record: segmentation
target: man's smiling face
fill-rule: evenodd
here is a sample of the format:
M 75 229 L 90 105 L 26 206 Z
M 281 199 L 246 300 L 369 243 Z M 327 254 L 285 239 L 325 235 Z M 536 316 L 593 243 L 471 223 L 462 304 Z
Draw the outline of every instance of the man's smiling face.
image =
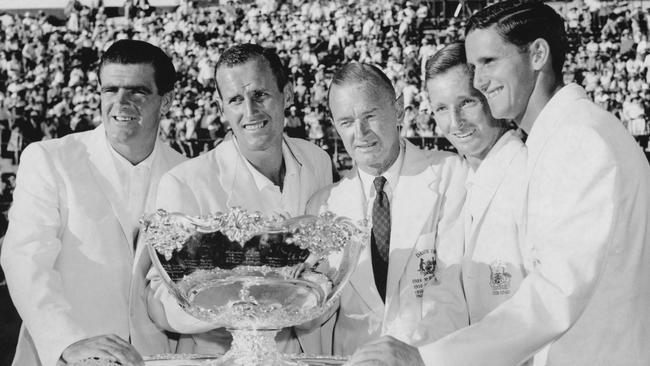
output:
M 486 98 L 493 116 L 500 119 L 511 119 L 519 123 L 526 110 L 529 98 L 535 86 L 535 73 L 532 67 L 527 48 L 523 49 L 503 39 L 494 26 L 488 28 L 472 30 L 466 37 L 465 46 L 468 62 L 474 69 L 474 87 L 484 94 Z
M 158 126 L 161 115 L 165 113 L 171 102 L 170 93 L 163 95 L 159 95 L 154 76 L 154 67 L 150 64 L 145 63 L 139 64 L 130 64 L 108 63 L 101 68 L 100 73 L 101 90 L 100 88 L 102 121 L 106 130 L 107 136 L 112 145 L 118 144 L 135 146 L 154 142 L 158 130 Z
M 245 151 L 264 151 L 276 146 L 281 146 L 282 135 L 284 127 L 284 117 L 285 101 L 290 100 L 292 91 L 288 83 L 283 90 L 280 90 L 275 77 L 268 62 L 263 58 L 257 57 L 251 59 L 244 63 L 230 67 L 225 66 L 218 69 L 216 77 L 221 99 L 221 111 L 224 118 L 229 122 L 240 148 Z

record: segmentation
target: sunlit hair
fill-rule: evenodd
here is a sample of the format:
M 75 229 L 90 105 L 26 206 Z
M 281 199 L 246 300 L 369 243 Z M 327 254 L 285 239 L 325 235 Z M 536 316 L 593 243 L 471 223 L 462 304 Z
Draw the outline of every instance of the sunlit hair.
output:
M 114 42 L 101 57 L 99 67 L 100 83 L 101 81 L 101 71 L 104 66 L 108 64 L 151 64 L 154 70 L 154 79 L 159 95 L 163 95 L 172 90 L 176 79 L 176 72 L 171 59 L 163 50 L 147 42 L 136 40 L 129 40 L 125 39 Z
M 453 42 L 444 47 L 427 60 L 425 68 L 425 80 L 429 80 L 437 76 L 445 73 L 454 67 L 461 66 L 465 68 L 471 81 L 473 77 L 473 73 L 467 64 L 467 59 L 463 42 Z
M 480 98 L 482 103 L 487 105 L 487 102 L 484 95 L 474 88 L 472 84 L 473 76 L 472 68 L 468 65 L 464 46 L 464 42 L 455 42 L 449 44 L 435 53 L 432 57 L 427 60 L 425 67 L 425 82 L 444 74 L 457 67 L 461 67 L 468 78 L 468 82 L 474 91 L 474 94 Z
M 546 40 L 550 47 L 553 70 L 556 76 L 561 78 L 563 65 L 565 61 L 568 48 L 568 42 L 563 18 L 551 7 L 540 1 L 528 0 L 509 0 L 494 4 L 479 11 L 468 20 L 466 27 L 466 35 L 477 29 L 485 29 L 494 26 L 496 31 L 504 40 L 521 48 L 540 38 Z
M 264 47 L 254 44 L 237 44 L 225 50 L 217 62 L 215 68 L 215 79 L 219 69 L 225 67 L 229 68 L 244 64 L 253 59 L 259 58 L 267 61 L 274 76 L 279 90 L 283 91 L 285 86 L 289 80 L 288 73 L 277 54 L 273 49 Z M 219 89 L 217 83 L 217 90 L 221 96 Z
M 390 80 L 379 68 L 374 65 L 356 62 L 352 62 L 343 66 L 336 70 L 333 76 L 328 93 L 328 101 L 333 85 L 341 86 L 344 85 L 367 84 L 371 88 L 367 88 L 375 95 L 387 95 L 393 102 L 396 98 L 396 94 L 393 86 Z M 388 94 L 380 94 L 379 91 L 383 91 Z

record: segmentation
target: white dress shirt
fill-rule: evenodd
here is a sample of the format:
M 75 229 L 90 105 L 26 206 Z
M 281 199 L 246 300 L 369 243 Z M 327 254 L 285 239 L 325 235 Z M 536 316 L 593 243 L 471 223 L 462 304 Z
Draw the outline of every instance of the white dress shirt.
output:
M 120 187 L 115 187 L 116 191 L 122 194 L 121 200 L 126 203 L 129 216 L 129 222 L 134 241 L 132 242 L 137 243 L 136 237 L 139 230 L 139 221 L 143 213 L 147 196 L 149 191 L 151 170 L 152 165 L 158 150 L 158 143 L 155 144 L 153 150 L 148 157 L 139 163 L 134 165 L 116 151 L 107 140 L 106 143 L 115 164 L 118 175 Z
M 393 193 L 397 185 L 404 158 L 404 146 L 401 144 L 398 156 L 391 166 L 383 173 L 380 175 L 386 178 L 386 183 L 383 189 L 387 196 L 390 204 L 392 203 Z M 372 217 L 372 211 L 373 203 L 377 194 L 377 193 L 374 187 L 374 179 L 377 177 L 367 173 L 360 169 L 357 169 L 362 186 L 365 201 L 363 207 L 365 207 L 366 218 L 371 219 Z M 391 210 L 391 221 L 393 216 L 393 210 Z
M 299 196 L 295 193 L 299 191 L 299 169 L 297 161 L 284 141 L 282 142 L 282 154 L 285 166 L 285 172 L 282 190 L 269 179 L 256 169 L 248 160 L 244 158 L 245 165 L 251 174 L 254 182 L 263 197 L 260 203 L 263 207 L 264 214 L 276 214 L 292 216 L 296 216 L 302 214 L 300 211 Z M 233 139 L 238 150 L 239 148 L 235 138 Z

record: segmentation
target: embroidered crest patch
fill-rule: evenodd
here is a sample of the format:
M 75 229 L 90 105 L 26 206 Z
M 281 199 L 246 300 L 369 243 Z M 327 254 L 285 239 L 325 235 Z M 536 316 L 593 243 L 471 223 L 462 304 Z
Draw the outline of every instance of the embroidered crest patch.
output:
M 415 253 L 417 269 L 418 276 L 412 280 L 412 282 L 416 297 L 422 297 L 424 288 L 428 285 L 430 281 L 437 281 L 435 273 L 437 264 L 436 249 L 425 249 Z
M 429 276 L 431 275 L 435 275 L 436 261 L 435 254 L 434 252 L 434 256 L 428 259 L 422 258 L 422 256 L 419 260 L 419 268 L 418 270 L 423 277 Z
M 490 266 L 490 286 L 492 289 L 492 295 L 505 295 L 510 294 L 511 290 L 510 287 L 510 283 L 512 275 L 508 272 L 505 264 L 500 261 L 494 261 Z

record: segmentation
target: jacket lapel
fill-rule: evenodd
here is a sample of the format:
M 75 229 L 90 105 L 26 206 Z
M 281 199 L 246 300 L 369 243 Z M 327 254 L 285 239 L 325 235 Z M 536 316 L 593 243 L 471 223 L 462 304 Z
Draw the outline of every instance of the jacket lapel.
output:
M 125 204 L 121 198 L 123 194 L 115 189 L 121 186 L 111 153 L 108 149 L 110 148 L 106 139 L 104 126 L 100 124 L 93 132 L 93 137 L 87 141 L 87 150 L 89 154 L 89 164 L 93 175 L 100 189 L 105 196 L 111 207 L 116 218 L 120 224 L 127 244 L 133 255 L 133 240 L 128 222 L 128 215 Z
M 508 170 L 508 167 L 522 149 L 523 143 L 509 131 L 501 138 L 504 139 L 503 144 L 494 151 L 490 152 L 479 168 L 479 176 L 476 177 L 471 200 L 467 208 L 473 219 L 470 225 L 469 238 L 476 234 L 474 231 L 485 215 L 498 189 L 502 184 Z M 473 248 L 466 248 L 468 253 L 472 252 Z M 472 243 L 475 241 L 471 240 L 468 242 Z
M 295 151 L 296 147 L 291 142 L 291 141 L 284 136 L 283 140 L 285 144 L 297 165 L 298 175 L 298 191 L 300 192 L 299 199 L 294 200 L 294 206 L 290 208 L 290 212 L 303 213 L 307 202 L 303 202 L 304 200 L 308 200 L 313 192 L 311 191 L 315 185 L 313 181 L 316 174 L 308 165 L 302 162 L 299 154 Z
M 553 133 L 557 130 L 556 125 L 566 120 L 567 116 L 567 112 L 571 110 L 573 104 L 580 99 L 587 98 L 584 89 L 576 84 L 571 83 L 565 86 L 556 93 L 544 107 L 536 119 L 529 133 L 526 145 L 528 153 L 526 171 L 526 182 L 530 181 L 530 178 L 535 168 L 536 163 L 545 145 Z
M 347 217 L 351 219 L 356 223 L 365 219 L 367 209 L 361 184 L 356 167 L 331 190 L 327 210 L 334 212 L 338 215 Z M 362 250 L 357 266 L 350 279 L 350 286 L 358 295 L 363 302 L 377 317 L 382 318 L 384 311 L 384 305 L 376 288 L 372 266 L 370 243 L 368 241 Z
M 227 194 L 226 203 L 226 208 L 239 207 L 245 208 L 252 211 L 258 210 L 262 207 L 257 203 L 263 202 L 261 197 L 257 194 L 257 190 L 243 189 L 240 187 L 256 187 L 255 182 L 244 161 L 235 144 L 234 138 L 232 136 L 219 145 L 220 149 L 214 149 L 212 153 L 217 154 L 215 158 L 217 162 L 221 165 L 221 177 L 218 178 L 221 182 Z
M 389 263 L 386 297 L 391 301 L 395 300 L 399 285 L 400 279 L 405 270 L 406 263 L 411 256 L 418 238 L 421 234 L 425 223 L 429 220 L 432 211 L 437 209 L 439 193 L 432 189 L 438 179 L 428 165 L 426 154 L 407 142 L 404 159 L 398 183 L 392 198 L 392 220 Z
M 164 147 L 161 142 L 157 140 L 155 143 L 160 145 L 155 148 L 159 150 L 152 163 L 150 175 L 149 187 L 148 187 L 144 210 L 143 214 L 149 214 L 157 208 L 154 207 L 157 194 L 158 182 L 159 182 L 163 174 L 171 168 L 173 164 L 169 161 Z

